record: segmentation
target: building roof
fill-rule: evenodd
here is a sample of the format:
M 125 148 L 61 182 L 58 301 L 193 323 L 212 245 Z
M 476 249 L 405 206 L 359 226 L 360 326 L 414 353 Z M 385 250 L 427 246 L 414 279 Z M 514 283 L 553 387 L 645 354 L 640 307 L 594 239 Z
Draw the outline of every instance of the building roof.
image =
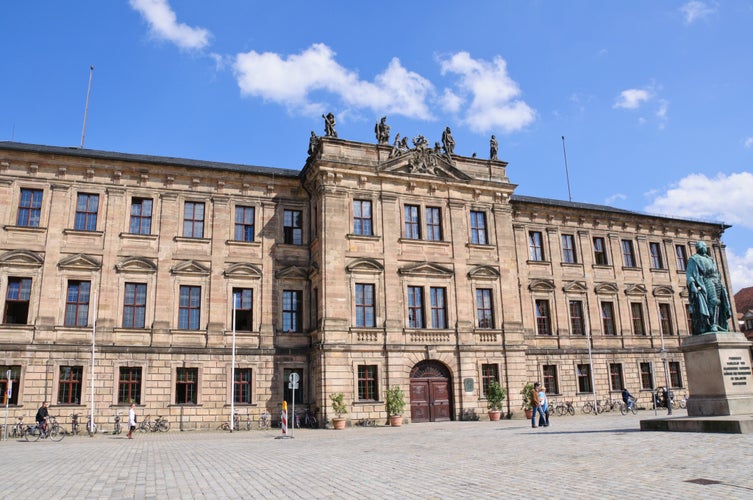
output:
M 73 147 L 48 146 L 4 141 L 0 141 L 0 149 L 43 154 L 50 154 L 95 159 L 102 160 L 121 161 L 182 167 L 205 168 L 219 170 L 282 176 L 287 177 L 298 177 L 301 171 L 288 169 L 209 161 L 148 155 L 121 153 Z
M 743 288 L 734 294 L 735 308 L 738 312 L 738 314 L 743 315 L 749 310 L 753 309 L 753 287 L 747 287 Z

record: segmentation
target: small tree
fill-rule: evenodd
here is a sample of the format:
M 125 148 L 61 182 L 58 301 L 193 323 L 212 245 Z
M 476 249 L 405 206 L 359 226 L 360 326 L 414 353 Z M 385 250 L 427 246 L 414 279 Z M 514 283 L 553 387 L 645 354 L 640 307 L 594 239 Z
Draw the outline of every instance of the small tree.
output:
M 532 394 L 534 389 L 534 385 L 528 381 L 521 390 L 520 393 L 522 396 L 522 408 L 525 410 L 533 410 L 533 398 Z
M 348 413 L 347 406 L 344 401 L 344 395 L 341 391 L 340 393 L 334 393 L 330 395 L 331 403 L 332 408 L 338 418 L 341 418 L 341 416 Z
M 488 389 L 486 394 L 488 409 L 492 411 L 498 411 L 502 410 L 502 404 L 506 396 L 506 390 L 500 386 L 500 384 L 496 381 L 491 381 L 489 384 Z
M 395 385 L 387 389 L 385 401 L 387 413 L 391 416 L 396 416 L 401 415 L 404 409 L 405 405 L 404 393 L 398 385 Z

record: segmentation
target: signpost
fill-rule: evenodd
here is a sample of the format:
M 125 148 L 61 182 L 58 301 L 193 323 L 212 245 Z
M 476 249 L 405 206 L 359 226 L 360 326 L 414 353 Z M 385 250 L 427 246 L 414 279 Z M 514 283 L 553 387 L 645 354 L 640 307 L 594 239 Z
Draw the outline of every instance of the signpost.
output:
M 292 395 L 292 404 L 291 406 L 292 410 L 291 414 L 292 418 L 291 437 L 293 433 L 292 431 L 295 427 L 296 422 L 295 409 L 295 391 L 299 387 L 298 383 L 301 377 L 296 372 L 292 372 L 289 376 L 289 381 L 288 388 L 291 389 Z
M 5 397 L 6 399 L 5 409 L 6 409 L 4 430 L 4 434 L 3 439 L 7 440 L 8 419 L 9 407 L 9 402 L 12 396 L 12 372 L 9 368 L 6 373 L 7 388 Z

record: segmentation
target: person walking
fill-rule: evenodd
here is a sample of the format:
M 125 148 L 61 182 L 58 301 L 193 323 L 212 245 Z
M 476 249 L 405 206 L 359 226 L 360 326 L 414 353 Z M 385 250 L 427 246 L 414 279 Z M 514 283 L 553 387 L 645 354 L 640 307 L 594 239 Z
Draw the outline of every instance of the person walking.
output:
M 132 439 L 133 432 L 136 430 L 136 422 L 135 403 L 132 403 L 129 410 L 129 431 L 127 435 L 127 439 Z
M 532 428 L 536 428 L 536 417 L 538 413 L 540 416 L 540 420 L 546 420 L 541 403 L 539 396 L 539 392 L 541 386 L 539 382 L 535 382 L 531 395 L 532 405 L 533 414 L 532 412 L 531 422 Z
M 542 409 L 540 413 L 538 425 L 545 427 L 549 427 L 549 411 L 548 400 L 546 396 L 545 388 L 542 386 L 540 386 L 538 394 L 539 401 Z

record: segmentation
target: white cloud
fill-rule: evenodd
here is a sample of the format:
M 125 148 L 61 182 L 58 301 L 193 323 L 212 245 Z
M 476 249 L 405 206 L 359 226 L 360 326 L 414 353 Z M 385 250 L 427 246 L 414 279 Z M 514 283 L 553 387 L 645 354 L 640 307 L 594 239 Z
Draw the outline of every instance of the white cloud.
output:
M 696 21 L 707 17 L 714 13 L 715 9 L 700 1 L 690 1 L 680 7 L 680 11 L 683 16 L 685 23 L 689 25 Z
M 175 44 L 182 49 L 202 49 L 208 45 L 211 34 L 207 29 L 191 27 L 183 23 L 178 23 L 176 15 L 166 0 L 129 0 L 131 7 L 140 13 L 150 25 L 150 29 L 153 35 L 159 38 L 167 40 Z
M 753 173 L 747 172 L 741 172 L 728 175 L 719 174 L 712 179 L 702 174 L 692 174 L 682 179 L 676 184 L 657 196 L 651 205 L 645 208 L 647 212 L 667 215 L 717 221 L 742 226 L 753 230 L 753 198 L 750 194 L 753 190 Z
M 508 76 L 505 60 L 498 56 L 491 62 L 473 59 L 468 52 L 460 52 L 439 61 L 442 74 L 452 73 L 460 76 L 455 94 L 469 100 L 470 103 L 462 117 L 462 122 L 468 125 L 472 131 L 482 133 L 497 129 L 508 132 L 521 129 L 533 122 L 536 112 L 519 97 L 522 93 L 517 83 Z
M 655 114 L 659 121 L 659 128 L 663 129 L 668 121 L 668 111 L 669 105 L 668 101 L 663 99 L 659 99 L 659 107 Z
M 748 137 L 744 139 L 744 147 L 747 149 L 751 149 L 749 148 L 753 147 L 753 137 Z
M 233 67 L 242 94 L 259 97 L 284 105 L 291 111 L 306 114 L 324 112 L 325 104 L 314 100 L 311 94 L 317 91 L 326 91 L 340 98 L 346 106 L 371 109 L 378 114 L 392 113 L 420 119 L 432 119 L 427 100 L 434 92 L 434 86 L 419 74 L 406 70 L 397 58 L 393 58 L 384 72 L 376 76 L 373 83 L 361 80 L 358 74 L 345 68 L 336 62 L 334 52 L 324 44 L 315 44 L 302 52 L 284 58 L 274 52 L 260 53 L 253 51 L 236 55 Z
M 627 196 L 625 195 L 620 193 L 616 193 L 606 198 L 604 203 L 609 206 L 613 206 L 614 203 L 618 201 L 622 201 L 627 200 Z
M 642 103 L 649 101 L 653 97 L 653 93 L 651 91 L 643 89 L 628 89 L 622 91 L 615 101 L 614 108 L 632 109 L 636 109 L 640 107 Z
M 731 277 L 733 292 L 734 293 L 745 287 L 753 286 L 753 248 L 748 248 L 742 256 L 738 256 L 733 250 L 727 247 L 726 250 L 727 261 Z

